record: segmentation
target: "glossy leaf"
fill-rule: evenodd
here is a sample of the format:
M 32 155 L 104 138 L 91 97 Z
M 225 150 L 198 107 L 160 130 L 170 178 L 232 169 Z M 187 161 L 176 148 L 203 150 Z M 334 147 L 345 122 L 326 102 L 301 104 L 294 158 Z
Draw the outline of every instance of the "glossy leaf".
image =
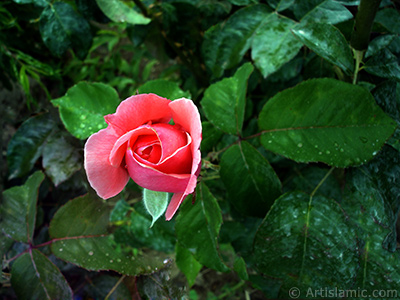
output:
M 344 71 L 349 74 L 353 73 L 354 65 L 354 61 L 352 53 L 346 40 L 337 28 L 331 25 L 322 23 L 308 23 L 304 24 L 301 24 L 292 30 L 293 33 L 299 40 L 316 53 L 330 62 L 338 66 Z
M 316 79 L 307 81 L 291 89 L 286 90 L 278 94 L 268 101 L 263 108 L 259 118 L 259 125 L 262 131 L 261 142 L 265 148 L 299 162 L 323 162 L 336 167 L 345 167 L 364 163 L 376 155 L 384 143 L 392 134 L 396 127 L 395 122 L 384 113 L 367 90 L 357 86 L 331 79 Z
M 204 183 L 199 183 L 196 189 L 196 199 L 194 204 L 191 203 L 190 199 L 186 199 L 183 203 L 176 221 L 176 232 L 180 245 L 191 251 L 197 261 L 201 264 L 213 269 L 224 272 L 229 270 L 221 259 L 218 250 L 218 236 L 222 220 L 221 211 L 216 200 Z
M 115 22 L 123 23 L 125 22 L 133 25 L 137 25 L 141 24 L 143 25 L 147 24 L 152 20 L 144 16 L 125 4 L 125 3 L 119 0 L 96 0 L 97 4 L 105 15 Z
M 206 153 L 213 150 L 216 146 L 218 142 L 222 137 L 223 136 L 223 132 L 218 129 L 208 121 L 204 121 L 203 123 L 202 121 L 202 132 L 203 138 L 201 144 L 201 151 L 205 153 Z
M 368 73 L 385 78 L 392 79 L 396 79 L 394 80 L 400 81 L 400 67 L 396 56 L 386 49 L 385 49 L 372 56 L 365 64 L 364 68 Z
M 349 225 L 346 215 L 336 201 L 319 196 L 312 198 L 308 195 L 300 192 L 293 192 L 285 194 L 277 200 L 261 224 L 255 238 L 254 254 L 258 270 L 268 276 L 281 279 L 283 283 L 283 290 L 286 291 L 291 287 L 295 286 L 301 290 L 307 291 L 304 287 L 334 286 L 340 289 L 346 289 L 352 286 L 355 277 L 359 269 L 356 236 L 354 228 Z
M 49 299 L 73 299 L 72 291 L 67 282 L 57 267 L 45 256 L 39 251 L 34 249 L 19 257 L 13 264 L 11 274 L 11 280 L 12 286 L 18 297 L 18 299 Z
M 284 10 L 290 7 L 295 1 L 296 0 L 267 0 L 267 3 L 273 8 L 277 11 L 279 12 Z
M 254 69 L 249 62 L 238 69 L 233 77 L 226 78 L 208 87 L 201 102 L 204 111 L 209 121 L 210 121 L 218 128 L 230 134 L 240 134 L 242 129 L 244 119 L 247 85 L 248 78 Z
M 69 143 L 67 141 L 65 137 L 61 135 L 57 135 L 49 138 L 43 148 L 43 158 L 42 162 L 47 174 L 51 179 L 56 186 L 68 179 L 77 171 L 81 168 L 80 155 L 74 147 Z
M 220 166 L 221 166 L 220 173 L 221 178 L 228 191 L 228 199 L 233 206 L 242 214 L 259 217 L 264 217 L 266 213 L 273 203 L 275 199 L 279 197 L 281 193 L 281 184 L 279 179 L 275 172 L 266 159 L 254 148 L 248 143 L 243 141 L 229 148 L 222 156 Z
M 91 199 L 90 196 L 84 196 L 70 201 L 58 210 L 50 224 L 49 233 L 53 240 L 51 247 L 52 252 L 59 258 L 89 270 L 113 270 L 122 274 L 134 276 L 141 274 L 146 274 L 163 267 L 169 261 L 168 259 L 147 254 L 134 254 L 127 250 L 122 250 L 114 240 L 114 236 L 107 232 L 108 221 L 110 215 L 111 207 L 98 200 Z
M 377 13 L 374 21 L 381 24 L 383 26 L 388 30 L 393 33 L 400 34 L 400 16 L 399 11 L 393 8 L 384 8 L 386 9 L 379 10 Z
M 301 23 L 312 22 L 316 23 L 335 24 L 343 22 L 352 19 L 353 17 L 352 13 L 344 6 L 338 1 L 332 0 L 323 1 L 316 6 L 305 15 L 301 18 Z
M 209 67 L 215 77 L 221 77 L 224 71 L 232 68 L 239 63 L 249 48 L 252 48 L 252 57 L 256 65 L 265 77 L 277 70 L 285 63 L 294 57 L 300 49 L 301 45 L 293 36 L 289 30 L 296 24 L 292 20 L 279 16 L 270 10 L 266 5 L 259 4 L 240 9 L 236 12 L 223 24 L 217 24 L 206 32 L 204 39 L 202 50 L 206 65 Z
M 9 172 L 9 179 L 25 176 L 32 168 L 42 153 L 43 148 L 46 141 L 54 129 L 55 124 L 50 115 L 45 113 L 30 118 L 21 125 L 8 144 L 7 153 L 7 160 Z
M 165 192 L 159 192 L 146 189 L 143 189 L 143 202 L 145 207 L 147 211 L 152 217 L 152 221 L 150 227 L 151 228 L 160 216 L 162 216 L 166 209 L 168 205 L 169 201 L 169 194 Z
M 66 128 L 71 134 L 80 139 L 84 139 L 107 126 L 106 122 L 104 120 L 104 116 L 108 114 L 115 113 L 117 107 L 120 101 L 117 92 L 110 86 L 100 83 L 96 83 L 80 82 L 69 89 L 63 97 L 53 100 L 52 103 L 59 108 L 60 116 Z
M 202 267 L 200 263 L 196 261 L 191 252 L 187 249 L 181 246 L 177 243 L 175 253 L 176 251 L 176 263 L 178 267 L 185 275 L 188 281 L 189 287 L 193 286 L 193 285 L 198 274 Z
M 369 57 L 376 54 L 388 46 L 397 36 L 398 35 L 392 34 L 386 34 L 388 35 L 383 35 L 376 38 L 371 41 L 368 46 L 368 49 L 365 54 L 365 57 Z
M 21 4 L 33 4 L 39 6 L 44 7 L 48 5 L 49 5 L 49 1 L 47 0 L 12 0 L 16 3 Z
M 61 2 L 57 2 L 46 7 L 43 11 L 40 17 L 40 33 L 45 44 L 55 56 L 62 56 L 71 47 L 80 59 L 84 59 L 88 52 L 92 42 L 92 36 L 89 24 L 85 19 L 75 12 L 75 10 L 67 3 Z
M 36 208 L 38 192 L 39 187 L 44 178 L 43 172 L 38 171 L 28 178 L 24 185 L 10 188 L 3 192 L 3 200 L 1 206 L 1 223 L 2 232 L 16 241 L 28 243 L 28 242 L 32 242 L 36 218 Z
M 165 98 L 172 100 L 178 99 L 183 97 L 191 99 L 190 92 L 185 92 L 181 89 L 177 83 L 170 81 L 162 79 L 157 79 L 155 80 L 148 81 L 140 87 L 139 87 L 138 91 L 141 95 L 141 93 L 153 93 Z

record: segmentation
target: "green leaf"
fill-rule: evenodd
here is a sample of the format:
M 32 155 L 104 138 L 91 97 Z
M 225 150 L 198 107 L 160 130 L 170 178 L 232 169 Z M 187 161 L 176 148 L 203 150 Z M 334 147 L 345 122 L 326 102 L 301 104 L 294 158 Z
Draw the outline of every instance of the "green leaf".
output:
M 240 279 L 244 280 L 248 280 L 249 279 L 246 267 L 246 263 L 242 257 L 236 257 L 235 260 L 234 264 L 234 268 L 235 272 L 239 275 Z
M 201 104 L 208 120 L 212 122 L 216 127 L 230 134 L 240 134 L 242 129 L 244 118 L 247 86 L 247 82 L 254 69 L 250 63 L 247 63 L 238 69 L 233 77 L 226 78 L 208 87 L 204 94 Z
M 299 191 L 285 194 L 277 200 L 261 224 L 255 238 L 254 255 L 258 270 L 266 275 L 283 280 L 284 295 L 289 288 L 295 286 L 305 291 L 308 287 L 317 288 L 324 286 L 333 286 L 339 289 L 346 289 L 352 286 L 355 276 L 359 269 L 356 236 L 354 230 L 347 221 L 347 217 L 337 202 L 320 196 L 311 197 Z
M 12 266 L 11 277 L 12 286 L 18 297 L 18 299 L 49 299 L 73 299 L 72 291 L 64 277 L 55 265 L 45 256 L 40 251 L 33 249 L 19 257 Z
M 152 217 L 152 221 L 150 227 L 151 228 L 157 220 L 165 211 L 168 205 L 169 199 L 169 193 L 163 192 L 154 191 L 146 189 L 143 189 L 143 199 L 144 205 L 147 211 Z
M 221 272 L 226 272 L 228 269 L 219 256 L 218 247 L 218 236 L 222 220 L 221 211 L 216 200 L 204 183 L 200 183 L 197 187 L 195 203 L 193 205 L 190 199 L 186 199 L 181 206 L 179 214 L 176 221 L 176 232 L 180 245 L 190 251 L 198 262 L 203 265 Z
M 191 252 L 187 249 L 181 246 L 177 242 L 175 251 L 176 253 L 176 263 L 178 267 L 185 275 L 188 281 L 189 287 L 193 286 L 193 285 L 198 274 L 202 267 L 200 263 L 196 261 Z
M 365 71 L 371 74 L 385 78 L 392 79 L 396 79 L 394 80 L 400 81 L 400 67 L 396 56 L 386 49 L 383 50 L 372 56 L 366 63 L 364 67 Z
M 61 120 L 62 120 L 66 128 L 71 134 L 80 139 L 84 139 L 101 129 L 105 128 L 107 124 L 104 120 L 104 115 L 115 113 L 117 105 L 120 103 L 118 93 L 110 86 L 100 83 L 79 82 L 79 83 L 69 89 L 63 97 L 53 100 L 52 103 L 59 108 Z
M 203 138 L 201 144 L 201 151 L 205 153 L 207 153 L 215 148 L 218 142 L 222 137 L 223 136 L 223 132 L 218 129 L 208 121 L 204 121 L 203 123 L 202 121 L 202 132 Z
M 57 2 L 46 7 L 43 11 L 40 17 L 40 33 L 45 44 L 55 56 L 62 56 L 71 47 L 80 59 L 84 59 L 88 52 L 92 42 L 92 36 L 89 24 L 84 18 L 77 14 L 73 8 L 69 4 L 62 2 Z
M 130 205 L 123 199 L 120 199 L 115 205 L 110 215 L 110 222 L 116 222 L 125 220 L 126 215 L 131 209 Z
M 134 25 L 142 24 L 143 25 L 150 23 L 151 19 L 148 18 L 137 12 L 133 9 L 128 6 L 123 2 L 119 0 L 96 0 L 97 4 L 105 15 L 115 22 L 123 23 L 125 22 Z
M 70 178 L 73 174 L 81 168 L 80 155 L 75 147 L 68 143 L 66 139 L 63 135 L 59 134 L 58 135 L 49 137 L 43 148 L 43 159 L 42 161 L 46 174 L 50 177 L 54 184 L 56 186 Z
M 223 153 L 220 164 L 221 168 L 220 173 L 221 178 L 228 191 L 228 199 L 233 206 L 242 214 L 259 217 L 264 217 L 276 198 L 281 195 L 281 184 L 279 179 L 267 160 L 254 148 L 247 142 L 243 141 L 233 146 Z
M 379 10 L 376 15 L 374 21 L 380 24 L 386 28 L 389 32 L 397 34 L 400 34 L 400 16 L 399 11 L 393 8 L 384 8 L 386 9 Z
M 140 94 L 145 93 L 153 93 L 171 100 L 182 98 L 191 98 L 190 93 L 182 91 L 177 83 L 162 79 L 157 79 L 155 80 L 148 81 L 140 87 L 139 87 L 138 91 Z
M 55 126 L 54 122 L 48 113 L 44 113 L 30 118 L 21 125 L 8 144 L 7 153 L 7 160 L 9 172 L 9 179 L 25 176 L 33 167 L 39 157 L 41 156 L 44 145 L 47 139 L 51 134 Z
M 44 178 L 43 172 L 38 171 L 29 177 L 25 184 L 21 186 L 13 187 L 4 191 L 3 194 L 3 201 L 1 205 L 1 224 L 2 232 L 17 241 L 28 243 L 32 241 L 35 227 L 36 215 L 36 207 L 38 191 L 40 185 Z
M 397 290 L 396 283 L 400 281 L 400 272 L 396 267 L 400 262 L 400 254 L 396 247 L 396 242 L 394 244 L 388 252 L 386 242 L 388 236 L 392 236 L 396 240 L 395 227 L 395 223 L 397 219 L 399 199 L 398 194 L 399 187 L 397 183 L 393 189 L 393 183 L 397 180 L 399 173 L 399 153 L 393 149 L 392 153 L 397 152 L 395 162 L 390 160 L 393 156 L 387 159 L 382 156 L 383 161 L 372 164 L 363 170 L 354 170 L 351 175 L 347 178 L 350 189 L 342 205 L 347 215 L 353 226 L 357 231 L 357 235 L 359 239 L 360 251 L 360 257 L 359 268 L 356 279 L 357 286 L 370 292 L 378 287 L 381 289 L 392 289 Z M 394 215 L 389 202 L 394 195 L 397 206 L 397 211 Z M 382 192 L 382 187 L 387 190 Z M 373 177 L 378 175 L 378 179 Z
M 379 36 L 371 41 L 368 46 L 368 49 L 366 53 L 365 52 L 365 57 L 369 57 L 376 54 L 385 48 L 390 45 L 390 43 L 398 36 L 394 34 L 387 34 L 385 35 Z
M 347 8 L 337 1 L 331 0 L 327 0 L 320 3 L 311 10 L 305 15 L 301 19 L 301 23 L 310 22 L 331 24 L 335 24 L 343 22 L 349 20 L 353 18 L 352 14 Z
M 122 274 L 133 276 L 150 273 L 165 266 L 169 261 L 168 259 L 144 253 L 135 255 L 127 248 L 123 248 L 115 242 L 114 237 L 107 232 L 108 221 L 110 215 L 111 207 L 98 200 L 93 199 L 88 196 L 84 196 L 76 199 L 71 200 L 57 211 L 50 224 L 49 233 L 53 240 L 51 247 L 52 252 L 59 258 L 89 270 L 113 270 Z
M 12 0 L 16 3 L 21 4 L 32 4 L 43 7 L 48 6 L 49 4 L 48 0 Z
M 267 0 L 267 3 L 273 8 L 277 11 L 279 12 L 284 10 L 290 7 L 295 1 L 296 0 Z
M 364 88 L 332 79 L 314 79 L 302 83 L 292 89 L 288 89 L 278 94 L 268 101 L 263 108 L 259 118 L 259 125 L 262 131 L 261 142 L 265 148 L 299 162 L 322 162 L 337 167 L 345 167 L 353 165 L 359 165 L 369 160 L 377 153 L 384 143 L 392 134 L 396 127 L 395 122 L 385 114 L 375 102 L 371 94 Z
M 131 293 L 127 287 L 124 283 L 119 282 L 120 278 L 115 276 L 105 275 L 95 276 L 91 281 L 89 285 L 85 285 L 85 290 L 92 299 L 107 299 L 111 300 L 128 299 L 132 298 Z M 106 298 L 109 292 L 113 291 L 109 297 L 110 298 Z
M 333 64 L 338 66 L 348 74 L 352 74 L 354 67 L 354 59 L 350 48 L 346 40 L 337 28 L 330 24 L 318 23 L 307 23 L 305 24 L 301 24 L 292 30 L 293 34 L 302 42 L 313 51 Z
M 257 4 L 243 8 L 234 13 L 226 22 L 217 25 L 208 30 L 205 35 L 202 50 L 206 65 L 209 67 L 215 77 L 221 77 L 224 71 L 232 68 L 238 65 L 249 48 L 252 48 L 252 56 L 257 66 L 265 77 L 279 69 L 283 64 L 287 62 L 295 56 L 301 47 L 301 43 L 296 40 L 289 30 L 295 25 L 294 21 L 278 15 L 270 10 L 267 5 Z

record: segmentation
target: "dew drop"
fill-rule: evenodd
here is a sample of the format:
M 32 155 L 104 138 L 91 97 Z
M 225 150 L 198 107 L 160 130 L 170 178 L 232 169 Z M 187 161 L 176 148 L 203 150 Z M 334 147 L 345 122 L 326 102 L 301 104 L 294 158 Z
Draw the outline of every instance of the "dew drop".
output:
M 84 128 L 85 126 L 82 122 L 80 125 L 80 128 Z
M 300 148 L 303 146 L 302 142 L 301 144 L 300 142 L 297 146 Z
M 86 116 L 85 115 L 81 115 L 80 118 L 81 120 L 85 120 L 86 118 Z
M 317 154 L 322 155 L 322 152 L 321 151 Z
M 91 252 L 87 253 L 91 256 L 94 254 L 93 251 L 89 251 Z
M 344 149 L 342 148 L 341 147 L 340 152 L 344 152 Z
M 110 263 L 113 263 L 113 260 L 110 260 Z
M 315 145 L 316 150 L 318 147 L 318 145 Z
M 367 143 L 368 141 L 369 140 L 365 137 L 360 136 L 359 138 L 362 143 Z
M 119 264 L 121 261 L 121 259 L 118 258 L 117 261 Z
M 109 253 L 104 254 L 107 256 L 109 256 Z
M 100 123 L 97 127 L 98 129 L 102 129 L 103 127 L 102 123 L 101 125 Z
M 330 152 L 329 149 L 328 151 L 327 149 L 326 154 L 328 154 L 329 156 Z
M 269 140 L 268 143 L 272 143 L 272 140 Z
M 60 248 L 59 251 L 62 252 L 63 250 L 63 248 Z

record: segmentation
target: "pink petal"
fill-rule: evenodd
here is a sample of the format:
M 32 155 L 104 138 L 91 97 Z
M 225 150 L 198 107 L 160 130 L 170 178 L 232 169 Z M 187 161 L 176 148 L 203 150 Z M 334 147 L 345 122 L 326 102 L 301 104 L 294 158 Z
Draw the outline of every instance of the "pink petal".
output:
M 168 105 L 171 101 L 165 98 L 160 97 L 154 94 L 141 94 L 132 96 L 121 102 L 116 111 L 116 113 L 108 115 L 104 117 L 107 123 L 112 126 L 120 136 L 149 122 L 156 123 L 160 122 L 167 123 L 171 120 L 171 112 Z
M 169 124 L 157 123 L 150 126 L 156 131 L 162 146 L 162 160 L 163 160 L 171 156 L 178 149 L 186 145 L 187 143 L 187 135 L 184 131 L 180 130 L 180 126 L 174 126 Z
M 114 167 L 110 164 L 109 157 L 112 149 L 115 143 L 118 139 L 118 137 L 113 130 L 106 128 L 90 136 L 85 145 L 85 152 L 84 165 L 87 175 L 90 184 L 101 198 L 106 199 L 114 196 L 121 192 L 129 180 L 129 175 L 125 168 L 120 166 Z
M 167 221 L 171 220 L 174 215 L 178 209 L 180 205 L 186 197 L 186 196 L 188 196 L 183 193 L 175 193 L 172 197 L 170 202 L 168 206 L 165 214 L 166 218 Z
M 169 192 L 173 193 L 186 191 L 185 190 L 190 180 L 190 174 L 167 174 L 159 171 L 149 166 L 150 163 L 144 164 L 135 159 L 132 149 L 128 148 L 125 156 L 125 160 L 130 177 L 139 185 L 149 190 Z

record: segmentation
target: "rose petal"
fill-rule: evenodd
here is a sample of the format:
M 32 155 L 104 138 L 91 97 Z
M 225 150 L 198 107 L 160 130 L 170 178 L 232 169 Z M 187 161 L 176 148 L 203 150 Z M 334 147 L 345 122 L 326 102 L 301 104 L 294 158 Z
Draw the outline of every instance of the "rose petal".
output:
M 174 193 L 180 192 L 184 192 L 189 183 L 191 175 L 189 174 L 167 174 L 154 169 L 147 164 L 144 164 L 135 159 L 132 149 L 128 148 L 125 156 L 125 160 L 130 177 L 139 185 L 150 190 L 159 191 L 169 192 Z
M 116 113 L 104 116 L 107 123 L 112 126 L 118 135 L 122 135 L 143 125 L 149 122 L 156 123 L 160 122 L 167 123 L 171 120 L 171 112 L 168 105 L 171 101 L 165 98 L 160 97 L 154 94 L 141 94 L 132 96 L 121 102 L 117 108 Z
M 164 160 L 176 152 L 180 148 L 187 144 L 187 134 L 179 128 L 181 127 L 168 124 L 159 123 L 157 124 L 152 124 L 151 127 L 156 131 L 160 141 L 162 149 L 162 160 Z
M 113 130 L 106 128 L 90 136 L 85 145 L 85 150 L 84 165 L 87 175 L 90 184 L 101 198 L 106 199 L 114 196 L 121 192 L 129 180 L 129 175 L 125 168 L 120 166 L 116 167 L 111 166 L 109 159 L 110 154 L 113 146 L 118 139 Z
M 180 205 L 186 197 L 186 196 L 188 196 L 183 193 L 175 193 L 172 197 L 170 202 L 167 208 L 165 215 L 167 221 L 171 220 L 174 215 L 178 209 Z

